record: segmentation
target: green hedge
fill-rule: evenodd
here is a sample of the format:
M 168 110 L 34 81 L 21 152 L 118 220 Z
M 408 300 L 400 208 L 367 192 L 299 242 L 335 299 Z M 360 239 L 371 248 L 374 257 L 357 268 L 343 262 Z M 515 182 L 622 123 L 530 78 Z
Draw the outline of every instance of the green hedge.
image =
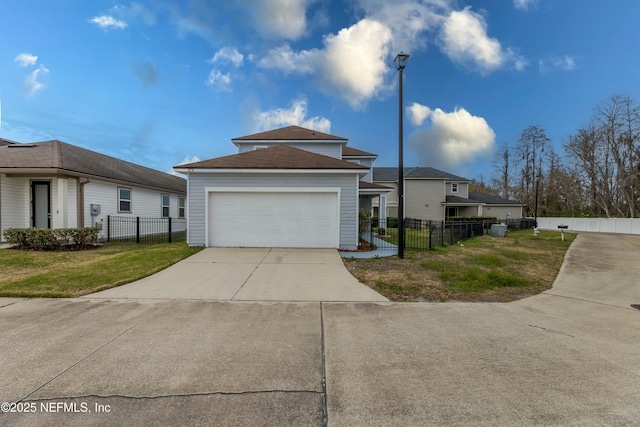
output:
M 497 220 L 497 217 L 493 216 L 455 216 L 453 217 L 449 217 L 448 216 L 447 221 L 474 221 L 493 220 Z
M 98 236 L 98 229 L 85 227 L 81 228 L 47 229 L 33 228 L 14 228 L 6 229 L 3 234 L 7 242 L 15 245 L 22 249 L 52 251 L 59 250 L 64 247 L 81 248 L 85 248 L 93 245 L 97 242 Z

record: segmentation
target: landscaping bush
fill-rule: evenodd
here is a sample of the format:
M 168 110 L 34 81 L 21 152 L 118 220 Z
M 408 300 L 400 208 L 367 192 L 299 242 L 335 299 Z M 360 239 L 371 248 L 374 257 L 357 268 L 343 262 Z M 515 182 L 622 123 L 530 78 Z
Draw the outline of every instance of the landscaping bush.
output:
M 467 222 L 476 221 L 488 221 L 497 220 L 497 217 L 493 216 L 453 216 L 447 218 L 447 221 L 463 221 Z
M 97 228 L 87 228 L 45 229 L 44 228 L 16 228 L 6 229 L 3 234 L 8 243 L 13 244 L 22 249 L 34 250 L 51 251 L 59 250 L 63 248 L 78 249 L 90 247 L 97 242 L 98 232 Z

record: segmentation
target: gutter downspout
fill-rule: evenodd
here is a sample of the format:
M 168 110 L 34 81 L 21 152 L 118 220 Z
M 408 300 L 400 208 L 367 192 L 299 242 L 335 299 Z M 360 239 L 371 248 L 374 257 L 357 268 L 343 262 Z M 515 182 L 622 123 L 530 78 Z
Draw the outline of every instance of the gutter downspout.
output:
M 86 178 L 86 181 L 81 181 L 82 177 L 78 177 L 78 209 L 77 216 L 78 214 L 77 227 L 84 227 L 84 186 L 92 181 L 90 178 Z

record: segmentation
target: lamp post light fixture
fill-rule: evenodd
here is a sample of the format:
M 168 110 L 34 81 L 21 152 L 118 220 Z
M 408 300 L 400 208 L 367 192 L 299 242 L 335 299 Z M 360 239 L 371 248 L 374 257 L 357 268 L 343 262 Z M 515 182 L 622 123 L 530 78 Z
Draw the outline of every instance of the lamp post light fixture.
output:
M 398 183 L 398 258 L 404 259 L 405 233 L 404 210 L 404 178 L 403 155 L 403 71 L 408 61 L 410 55 L 401 51 L 395 58 L 394 62 L 399 73 L 399 106 L 398 110 L 399 116 L 399 140 Z

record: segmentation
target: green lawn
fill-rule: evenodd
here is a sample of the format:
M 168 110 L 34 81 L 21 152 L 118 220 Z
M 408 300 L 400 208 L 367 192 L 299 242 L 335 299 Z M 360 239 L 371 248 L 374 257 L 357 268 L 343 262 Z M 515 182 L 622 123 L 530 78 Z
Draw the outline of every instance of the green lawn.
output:
M 0 297 L 75 297 L 110 288 L 137 280 L 157 272 L 201 250 L 201 247 L 188 247 L 184 242 L 147 245 L 131 243 L 109 242 L 96 249 L 80 251 L 67 251 L 51 252 L 8 249 L 0 250 Z
M 532 229 L 508 232 L 507 237 L 481 236 L 451 245 L 434 246 L 434 250 L 405 251 L 405 260 L 395 257 L 364 259 L 345 259 L 345 265 L 357 279 L 394 301 L 511 301 L 539 293 L 550 288 L 560 268 L 566 252 L 576 235 L 572 233 L 565 233 L 565 242 L 561 241 L 560 232 L 544 231 L 534 238 Z

